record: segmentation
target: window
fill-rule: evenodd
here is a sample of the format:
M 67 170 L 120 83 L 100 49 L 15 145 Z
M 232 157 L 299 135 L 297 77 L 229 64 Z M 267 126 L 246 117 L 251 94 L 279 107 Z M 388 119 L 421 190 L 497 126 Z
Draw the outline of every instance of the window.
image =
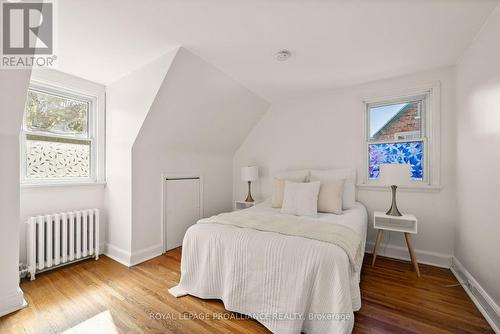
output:
M 367 179 L 373 182 L 380 178 L 380 164 L 410 164 L 410 178 L 415 181 L 425 181 L 429 180 L 427 163 L 428 138 L 426 122 L 426 112 L 428 108 L 429 94 L 424 94 L 407 98 L 366 104 L 367 116 L 367 136 L 366 141 L 367 145 Z
M 28 90 L 23 120 L 22 137 L 21 174 L 23 183 L 64 182 L 97 182 L 97 154 L 95 116 L 96 112 L 97 98 L 41 85 L 32 84 Z

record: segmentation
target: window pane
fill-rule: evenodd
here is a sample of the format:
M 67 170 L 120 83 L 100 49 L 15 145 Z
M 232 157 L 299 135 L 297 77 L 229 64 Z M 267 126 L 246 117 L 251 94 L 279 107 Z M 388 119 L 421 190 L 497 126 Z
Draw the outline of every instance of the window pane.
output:
M 29 179 L 38 179 L 86 177 L 90 177 L 90 141 L 86 140 L 66 139 L 53 138 L 44 136 L 26 135 L 26 177 Z
M 378 179 L 380 172 L 380 164 L 410 164 L 411 170 L 411 180 L 423 180 L 423 148 L 424 144 L 423 141 L 414 141 L 412 142 L 391 143 L 369 144 L 369 178 L 373 180 Z
M 88 119 L 89 103 L 84 101 L 69 98 L 41 92 L 34 90 L 28 90 L 27 99 L 25 109 L 25 126 L 26 130 L 47 132 L 68 135 L 82 135 L 86 136 L 88 131 Z
M 422 101 L 416 102 L 402 103 L 373 107 L 369 107 L 370 125 L 370 141 L 377 141 L 400 140 L 417 139 L 422 138 L 422 129 L 421 125 L 422 121 L 421 114 L 421 109 Z

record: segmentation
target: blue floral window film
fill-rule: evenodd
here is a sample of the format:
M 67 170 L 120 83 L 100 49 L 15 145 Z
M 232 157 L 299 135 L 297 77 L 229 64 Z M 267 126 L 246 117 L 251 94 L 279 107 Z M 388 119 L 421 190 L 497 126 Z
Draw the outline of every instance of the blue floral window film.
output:
M 421 181 L 423 180 L 423 148 L 424 144 L 423 141 L 413 141 L 409 142 L 387 143 L 369 144 L 369 179 L 378 179 L 380 172 L 380 164 L 409 164 L 411 171 L 411 179 Z

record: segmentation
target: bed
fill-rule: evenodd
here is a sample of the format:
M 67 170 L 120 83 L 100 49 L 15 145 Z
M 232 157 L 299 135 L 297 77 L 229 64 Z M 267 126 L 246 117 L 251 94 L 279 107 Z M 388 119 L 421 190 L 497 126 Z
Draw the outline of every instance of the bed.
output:
M 221 299 L 226 309 L 252 317 L 261 323 L 273 333 L 351 333 L 354 321 L 354 314 L 361 306 L 359 284 L 362 259 L 366 240 L 367 214 L 365 207 L 358 202 L 340 215 L 318 213 L 318 218 L 307 218 L 281 214 L 279 209 L 273 209 L 269 200 L 251 208 L 220 215 L 201 220 L 187 230 L 183 243 L 181 266 L 181 277 L 179 285 L 169 290 L 174 296 L 179 297 L 187 294 L 204 299 Z

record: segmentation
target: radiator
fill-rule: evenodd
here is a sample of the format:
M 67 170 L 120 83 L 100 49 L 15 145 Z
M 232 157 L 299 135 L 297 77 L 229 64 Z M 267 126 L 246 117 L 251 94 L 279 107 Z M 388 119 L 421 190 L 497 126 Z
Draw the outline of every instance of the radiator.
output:
M 35 274 L 44 271 L 94 256 L 97 261 L 99 253 L 99 209 L 87 209 L 83 210 L 36 216 L 30 217 L 27 222 L 27 254 L 28 270 L 31 280 L 35 280 Z

